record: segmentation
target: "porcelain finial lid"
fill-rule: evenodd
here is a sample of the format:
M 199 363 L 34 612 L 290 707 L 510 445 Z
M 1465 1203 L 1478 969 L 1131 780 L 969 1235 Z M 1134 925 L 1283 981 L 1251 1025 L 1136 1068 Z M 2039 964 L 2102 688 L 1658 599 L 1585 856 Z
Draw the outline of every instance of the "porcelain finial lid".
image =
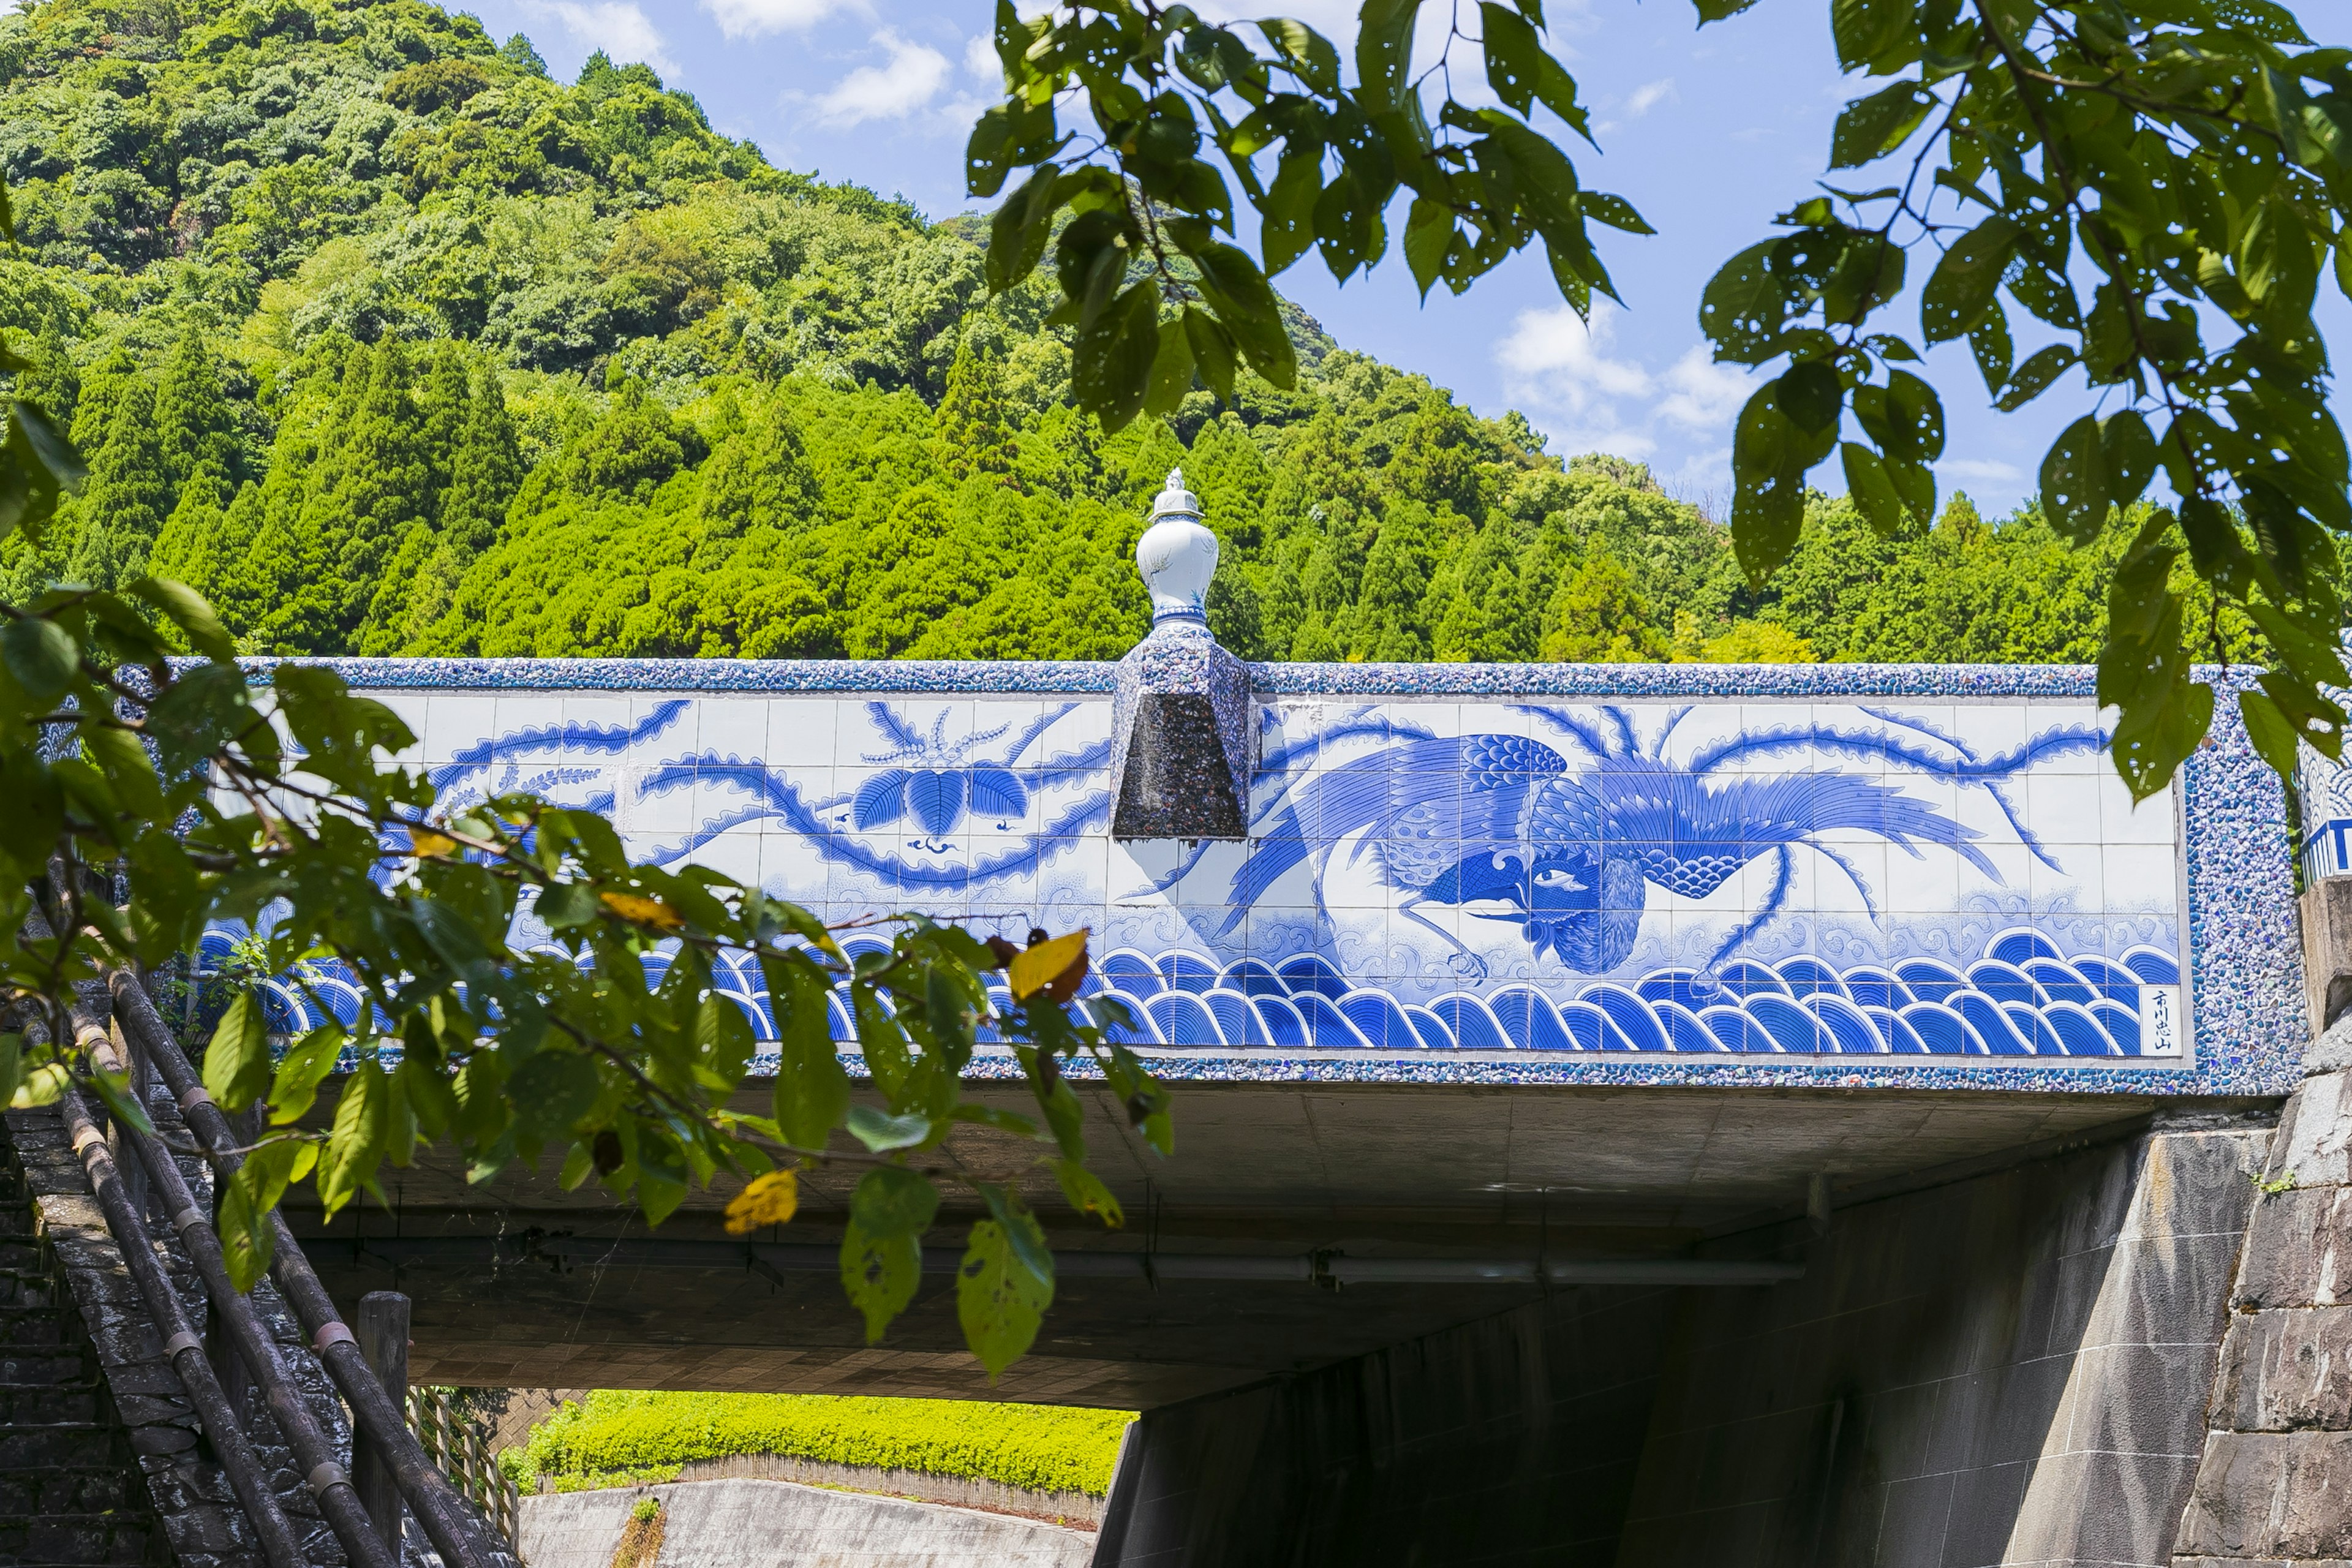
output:
M 1200 499 L 1184 488 L 1181 468 L 1171 469 L 1152 510 L 1153 522 L 1137 543 L 1137 563 L 1151 596 L 1154 623 L 1172 617 L 1203 618 L 1205 597 L 1217 564 L 1219 550 L 1215 535 L 1202 523 Z

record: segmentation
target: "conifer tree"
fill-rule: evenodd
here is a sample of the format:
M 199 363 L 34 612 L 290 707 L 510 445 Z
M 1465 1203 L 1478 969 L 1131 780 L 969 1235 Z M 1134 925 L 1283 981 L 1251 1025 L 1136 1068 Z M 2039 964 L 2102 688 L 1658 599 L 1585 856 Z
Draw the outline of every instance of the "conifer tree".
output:
M 1422 618 L 1433 563 L 1429 513 L 1418 501 L 1393 502 L 1367 557 L 1358 596 L 1347 618 L 1346 656 L 1350 661 L 1418 661 L 1429 658 L 1428 630 Z
M 211 469 L 220 486 L 233 487 L 239 476 L 239 443 L 235 417 L 223 394 L 217 364 L 200 334 L 192 328 L 182 335 L 164 371 L 154 399 L 154 420 L 162 444 L 165 471 L 175 494 L 200 470 Z
M 77 414 L 76 440 L 90 468 L 87 486 L 75 509 L 76 534 L 65 568 L 68 580 L 109 589 L 145 574 L 152 546 L 171 504 L 172 487 L 155 417 L 155 391 L 148 379 L 118 350 L 104 377 L 94 377 Z
M 1669 645 L 1648 619 L 1648 611 L 1625 567 L 1609 551 L 1597 545 L 1561 575 L 1546 614 L 1540 655 L 1545 661 L 1632 662 L 1665 659 Z
M 449 479 L 437 502 L 436 524 L 460 569 L 491 543 L 523 479 L 523 468 L 518 436 L 497 370 L 485 363 L 473 365 L 465 420 L 448 465 Z
M 698 516 L 719 535 L 738 534 L 758 522 L 792 531 L 813 521 L 818 507 L 818 487 L 808 463 L 799 426 L 781 400 L 766 400 L 747 416 L 730 394 L 713 434 L 723 430 L 702 468 Z
M 935 418 L 934 452 L 942 468 L 958 481 L 978 476 L 1012 476 L 1016 472 L 1018 453 L 1008 422 L 1001 360 L 994 353 L 975 346 L 975 333 L 967 331 L 959 345 Z
M 460 463 L 464 434 L 471 420 L 473 389 L 467 347 L 452 338 L 435 343 L 415 395 L 429 492 L 428 519 L 438 525 L 443 500 L 453 483 Z
M 80 380 L 55 317 L 46 320 L 27 358 L 29 363 L 15 376 L 16 395 L 38 405 L 58 429 L 69 429 L 74 420 Z
M 224 563 L 220 556 L 222 526 L 231 494 L 218 469 L 205 463 L 180 486 L 175 506 L 159 531 L 150 555 L 149 571 L 155 575 L 183 582 L 215 601 Z

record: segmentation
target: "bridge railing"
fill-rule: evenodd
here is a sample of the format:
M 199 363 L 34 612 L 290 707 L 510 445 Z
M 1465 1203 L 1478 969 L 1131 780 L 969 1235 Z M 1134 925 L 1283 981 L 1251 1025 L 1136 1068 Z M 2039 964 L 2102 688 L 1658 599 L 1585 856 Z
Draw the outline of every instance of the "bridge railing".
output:
M 520 1493 L 517 1486 L 495 1462 L 495 1458 L 477 1425 L 465 1417 L 440 1388 L 414 1385 L 407 1390 L 406 1405 L 409 1423 L 429 1458 L 509 1543 L 519 1540 Z

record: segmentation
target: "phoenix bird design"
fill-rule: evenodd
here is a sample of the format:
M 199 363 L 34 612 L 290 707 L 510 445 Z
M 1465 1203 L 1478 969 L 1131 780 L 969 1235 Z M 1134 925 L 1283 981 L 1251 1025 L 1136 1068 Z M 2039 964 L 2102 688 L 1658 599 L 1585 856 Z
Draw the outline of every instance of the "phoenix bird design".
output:
M 1586 753 L 1580 768 L 1542 740 L 1496 733 L 1404 740 L 1286 790 L 1262 817 L 1268 828 L 1235 879 L 1224 934 L 1291 869 L 1314 859 L 1318 904 L 1323 868 L 1344 844 L 1349 863 L 1370 858 L 1383 884 L 1405 895 L 1393 908 L 1450 943 L 1456 969 L 1483 975 L 1485 963 L 1418 909 L 1444 905 L 1520 927 L 1534 950 L 1586 974 L 1612 971 L 1632 953 L 1652 886 L 1702 900 L 1753 860 L 1774 856 L 1779 876 L 1761 907 L 1721 942 L 1706 963 L 1711 970 L 1785 905 L 1797 847 L 1810 847 L 1839 866 L 1875 912 L 1874 894 L 1856 869 L 1821 837 L 1839 829 L 1869 832 L 1918 858 L 1926 845 L 1954 852 L 1997 883 L 2001 875 L 1975 842 L 1979 833 L 1872 776 L 1823 769 L 1769 776 L 1718 772 L 1738 758 L 1801 748 L 1875 756 L 1989 789 L 2032 853 L 2055 867 L 2011 811 L 1999 783 L 2044 756 L 2105 743 L 2095 730 L 2055 730 L 2002 757 L 1980 761 L 1964 746 L 1899 715 L 1872 715 L 1941 744 L 1933 751 L 1906 734 L 1857 734 L 1814 727 L 1733 737 L 1681 763 L 1662 756 L 1680 710 L 1646 749 L 1622 710 L 1604 709 L 1608 731 L 1553 710 L 1529 709 Z

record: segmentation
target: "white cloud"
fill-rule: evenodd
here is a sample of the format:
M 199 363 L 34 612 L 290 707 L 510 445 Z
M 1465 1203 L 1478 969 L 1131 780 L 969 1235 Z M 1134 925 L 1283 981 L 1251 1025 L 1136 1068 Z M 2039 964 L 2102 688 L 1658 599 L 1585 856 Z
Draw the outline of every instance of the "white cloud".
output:
M 727 38 L 756 37 L 777 32 L 804 30 L 835 14 L 852 10 L 866 12 L 865 0 L 700 0 L 702 9 L 712 16 Z
M 1001 84 L 1003 79 L 1003 68 L 992 36 L 984 34 L 975 36 L 967 41 L 964 52 L 964 66 L 970 73 L 992 84 Z
M 1679 96 L 1674 79 L 1668 78 L 1646 84 L 1635 89 L 1627 101 L 1625 112 L 1629 117 L 1638 118 L 1661 102 L 1671 100 L 1678 100 Z
M 560 24 L 575 42 L 589 49 L 602 49 L 617 64 L 643 62 L 666 78 L 678 74 L 678 63 L 667 52 L 661 34 L 639 5 L 629 0 L 527 0 L 526 10 Z
M 906 119 L 929 104 L 952 73 L 950 60 L 935 49 L 908 41 L 887 28 L 875 35 L 872 42 L 889 55 L 882 65 L 861 67 L 850 72 L 834 89 L 814 100 L 812 107 L 814 119 L 835 129 L 845 129 L 872 121 Z
M 1936 466 L 1938 475 L 1954 479 L 1988 484 L 2015 484 L 2026 479 L 2024 473 L 2012 465 L 1996 460 L 1970 459 L 1951 459 L 1938 462 Z
M 1661 450 L 1661 435 L 1724 436 L 1750 390 L 1748 378 L 1736 368 L 1712 363 L 1702 348 L 1693 347 L 1662 373 L 1614 353 L 1616 309 L 1605 302 L 1597 304 L 1588 325 L 1568 306 L 1522 312 L 1495 351 L 1507 398 L 1550 424 L 1563 456 L 1594 449 L 1646 459 Z

